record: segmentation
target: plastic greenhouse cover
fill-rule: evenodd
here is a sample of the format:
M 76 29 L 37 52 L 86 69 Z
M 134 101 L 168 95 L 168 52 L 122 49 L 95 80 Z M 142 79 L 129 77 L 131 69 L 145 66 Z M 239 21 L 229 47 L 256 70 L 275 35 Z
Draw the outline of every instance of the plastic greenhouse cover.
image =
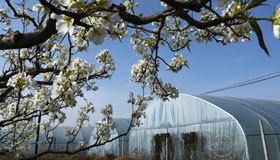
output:
M 259 124 L 259 120 L 262 120 L 264 127 L 265 133 L 267 134 L 271 134 L 280 133 L 280 102 L 276 101 L 266 100 L 253 99 L 245 98 L 220 97 L 205 96 L 196 96 L 207 101 L 215 105 L 224 110 L 230 114 L 235 118 L 236 118 L 242 127 L 246 135 L 256 134 L 260 134 Z
M 220 121 L 234 120 L 234 117 L 231 116 L 218 107 L 214 106 L 208 102 L 196 97 L 188 95 L 180 94 L 179 98 L 175 99 L 171 99 L 167 101 L 156 100 L 150 103 L 146 110 L 147 117 L 144 119 L 143 117 L 141 120 L 144 124 L 134 129 L 147 129 L 164 128 L 181 127 L 185 126 L 211 122 Z
M 145 129 L 152 128 L 163 128 L 184 126 L 194 124 L 204 123 L 216 121 L 227 120 L 232 120 L 236 119 L 243 129 L 246 135 L 259 134 L 259 120 L 263 120 L 264 129 L 267 134 L 271 134 L 280 133 L 280 102 L 276 101 L 244 98 L 220 97 L 215 97 L 202 95 L 194 96 L 184 94 L 180 94 L 180 97 L 175 100 L 172 99 L 168 101 L 164 102 L 160 100 L 156 100 L 150 103 L 149 106 L 158 106 L 156 107 L 148 107 L 145 112 L 153 115 L 149 115 L 146 119 L 142 119 L 142 122 L 145 122 L 145 126 L 142 125 L 136 129 L 145 128 Z M 212 104 L 212 110 L 206 107 L 205 103 Z M 189 98 L 193 99 L 197 99 L 197 101 L 188 101 Z M 190 108 L 186 109 L 185 105 L 189 105 Z M 195 107 L 199 105 L 201 107 Z M 199 117 L 196 116 L 198 113 Z
M 90 138 L 91 132 L 93 131 L 93 127 L 92 126 L 88 126 L 86 127 L 82 127 L 81 132 L 83 136 L 85 142 L 88 143 L 88 142 Z
M 137 151 L 141 155 L 145 157 L 151 157 L 154 151 L 155 135 L 159 135 L 167 133 L 171 134 L 174 139 L 174 146 L 172 156 L 176 159 L 184 159 L 185 153 L 183 150 L 185 142 L 182 135 L 193 133 L 197 134 L 200 145 L 206 145 L 199 148 L 204 150 L 193 152 L 201 156 L 196 158 L 203 158 L 201 153 L 211 157 L 217 158 L 217 153 L 224 155 L 231 155 L 230 159 L 259 159 L 263 159 L 263 153 L 262 144 L 260 136 L 259 120 L 262 120 L 270 157 L 276 159 L 280 158 L 279 147 L 278 142 L 280 138 L 280 107 L 280 102 L 276 101 L 243 98 L 221 97 L 217 97 L 201 95 L 196 96 L 181 94 L 178 98 L 167 101 L 155 100 L 150 103 L 145 112 L 147 116 L 145 119 L 142 119 L 143 125 L 135 128 L 131 131 L 130 138 L 134 140 L 129 142 L 129 151 L 131 154 Z M 216 142 L 219 138 L 220 140 Z
M 67 135 L 66 137 L 67 132 L 67 128 L 64 126 L 60 126 L 58 127 L 52 131 L 53 133 L 54 139 L 55 137 L 55 142 L 58 143 L 67 143 L 68 139 Z

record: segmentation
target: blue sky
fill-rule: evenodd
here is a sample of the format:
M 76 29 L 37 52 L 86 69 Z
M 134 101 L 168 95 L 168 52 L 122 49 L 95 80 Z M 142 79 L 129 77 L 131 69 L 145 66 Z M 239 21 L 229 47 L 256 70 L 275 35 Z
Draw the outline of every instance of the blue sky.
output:
M 165 82 L 170 82 L 178 88 L 181 93 L 192 94 L 196 95 L 207 91 L 217 89 L 250 79 L 278 71 L 280 71 L 280 42 L 274 38 L 272 31 L 271 22 L 260 22 L 266 44 L 271 56 L 269 58 L 259 46 L 254 32 L 251 37 L 251 41 L 237 43 L 224 46 L 213 42 L 206 44 L 201 44 L 191 43 L 191 53 L 187 50 L 181 52 L 189 62 L 190 69 L 184 69 L 177 74 L 161 70 L 160 75 Z M 100 108 L 110 103 L 114 106 L 114 117 L 129 117 L 130 111 L 130 106 L 126 103 L 130 92 L 141 93 L 140 87 L 137 84 L 129 83 L 131 66 L 139 60 L 141 56 L 136 56 L 131 44 L 129 42 L 129 37 L 121 42 L 117 41 L 106 41 L 102 46 L 96 46 L 92 44 L 88 51 L 79 55 L 90 62 L 95 63 L 94 58 L 97 53 L 103 49 L 109 49 L 116 63 L 116 70 L 111 80 L 97 81 L 100 89 L 95 93 L 90 92 L 85 94 L 93 103 L 96 107 L 96 113 L 92 114 L 90 124 L 92 124 L 100 119 L 101 115 L 99 114 Z M 215 93 L 209 95 L 218 96 L 227 96 L 265 99 L 280 100 L 280 78 L 276 78 L 267 81 L 225 91 Z M 147 15 L 157 12 L 161 9 L 159 0 L 142 0 L 138 9 Z M 258 17 L 262 17 L 273 16 L 273 12 L 274 8 L 280 1 L 276 0 L 268 0 L 269 6 L 264 6 L 254 10 L 254 14 Z M 173 53 L 166 48 L 161 48 L 159 54 L 170 58 Z M 67 110 L 68 118 L 76 115 L 77 107 L 76 109 Z M 65 125 L 73 125 L 74 122 L 72 117 L 66 121 Z
M 280 71 L 280 59 L 279 46 L 280 42 L 274 38 L 272 31 L 271 22 L 259 22 L 262 28 L 265 42 L 270 53 L 269 58 L 259 46 L 255 33 L 252 34 L 251 41 L 237 43 L 224 46 L 213 42 L 206 44 L 201 44 L 191 43 L 191 52 L 185 51 L 181 52 L 189 62 L 190 69 L 184 69 L 180 72 L 176 74 L 163 70 L 159 71 L 161 76 L 165 82 L 169 82 L 175 85 L 181 93 L 192 94 L 196 95 L 211 90 L 217 89 L 264 75 L 278 71 Z M 94 122 L 101 118 L 98 112 L 101 107 L 109 103 L 113 104 L 114 108 L 114 117 L 129 117 L 130 107 L 126 102 L 130 91 L 138 93 L 141 91 L 138 85 L 129 83 L 131 65 L 136 63 L 140 56 L 136 56 L 131 44 L 129 44 L 129 39 L 125 39 L 122 43 L 115 41 L 107 41 L 101 46 L 91 46 L 90 51 L 85 54 L 85 58 L 93 57 L 102 49 L 109 49 L 116 63 L 116 70 L 111 80 L 107 80 L 98 82 L 100 90 L 95 93 L 89 93 L 88 97 L 96 104 L 96 112 L 91 118 Z M 265 99 L 280 100 L 280 78 L 276 78 L 270 80 L 238 88 L 215 93 L 209 95 L 218 96 L 227 96 Z M 254 10 L 254 14 L 258 17 L 263 17 L 272 16 L 274 8 L 280 1 L 269 0 L 269 6 L 264 6 Z M 143 12 L 150 14 L 156 12 L 156 9 L 160 9 L 159 1 L 148 1 L 150 5 L 144 5 L 145 10 Z M 172 52 L 165 48 L 160 49 L 160 55 L 171 57 Z

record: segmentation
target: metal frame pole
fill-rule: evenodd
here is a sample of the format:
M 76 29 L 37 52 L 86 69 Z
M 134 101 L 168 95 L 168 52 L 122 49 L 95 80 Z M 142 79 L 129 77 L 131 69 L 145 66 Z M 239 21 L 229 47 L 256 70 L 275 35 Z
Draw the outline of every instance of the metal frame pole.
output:
M 265 160 L 269 160 L 267 151 L 265 138 L 264 134 L 263 123 L 262 125 L 262 120 L 259 120 L 259 123 L 261 135 L 263 146 L 264 153 L 265 159 Z

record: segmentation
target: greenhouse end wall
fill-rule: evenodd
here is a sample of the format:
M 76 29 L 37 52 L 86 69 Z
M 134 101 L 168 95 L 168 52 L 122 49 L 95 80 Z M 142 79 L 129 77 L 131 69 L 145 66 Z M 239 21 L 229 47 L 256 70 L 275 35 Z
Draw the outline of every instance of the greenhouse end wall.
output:
M 226 158 L 239 160 L 244 159 L 244 160 L 248 159 L 247 151 L 246 146 L 246 141 L 243 135 L 238 132 L 239 126 L 236 126 L 234 120 L 227 120 L 218 122 L 196 124 L 187 126 L 183 126 L 171 128 L 144 129 L 134 130 L 131 133 L 130 139 L 134 139 L 130 143 L 130 149 L 131 155 L 136 154 L 148 158 L 158 159 L 156 155 L 160 154 L 160 159 L 164 159 L 167 154 L 169 159 L 181 160 L 196 159 L 221 159 L 221 160 Z M 169 134 L 170 138 L 168 137 L 167 145 L 168 151 L 166 155 L 166 139 L 160 139 L 159 142 L 155 140 L 156 135 L 163 135 L 165 134 Z M 226 128 L 229 130 L 222 132 L 220 132 Z M 155 148 L 160 145 L 161 149 Z
M 247 145 L 249 156 L 251 160 L 261 160 L 265 159 L 261 133 L 260 128 L 260 121 L 262 121 L 263 126 L 264 138 L 265 138 L 268 157 L 271 160 L 279 160 L 280 158 L 279 150 L 280 144 L 279 145 L 280 139 L 280 102 L 276 101 L 268 100 L 264 100 L 248 98 L 219 97 L 205 96 L 198 96 L 201 98 L 215 105 L 229 113 L 238 121 L 241 126 L 243 131 L 246 136 Z
M 160 159 L 172 159 L 177 160 L 200 159 L 226 159 L 245 160 L 249 159 L 246 138 L 244 133 L 240 125 L 233 116 L 216 106 L 199 98 L 187 95 L 181 95 L 177 99 L 164 102 L 157 100 L 151 103 L 146 110 L 147 119 L 142 119 L 143 125 L 132 130 L 130 136 L 129 149 L 131 155 L 136 154 L 145 158 Z

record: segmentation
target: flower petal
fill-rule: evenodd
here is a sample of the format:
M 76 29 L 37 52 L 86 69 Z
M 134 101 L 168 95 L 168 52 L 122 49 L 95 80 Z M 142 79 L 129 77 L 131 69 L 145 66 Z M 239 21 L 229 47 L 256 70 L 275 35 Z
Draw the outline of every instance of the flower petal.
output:
M 273 24 L 273 33 L 276 39 L 280 40 L 280 25 L 275 24 L 274 26 Z
M 51 19 L 59 20 L 64 18 L 63 17 L 62 15 L 58 15 L 54 13 L 53 12 L 50 16 Z
M 58 20 L 56 23 L 56 28 L 58 32 L 65 34 L 67 33 L 68 29 L 67 23 L 63 20 Z

